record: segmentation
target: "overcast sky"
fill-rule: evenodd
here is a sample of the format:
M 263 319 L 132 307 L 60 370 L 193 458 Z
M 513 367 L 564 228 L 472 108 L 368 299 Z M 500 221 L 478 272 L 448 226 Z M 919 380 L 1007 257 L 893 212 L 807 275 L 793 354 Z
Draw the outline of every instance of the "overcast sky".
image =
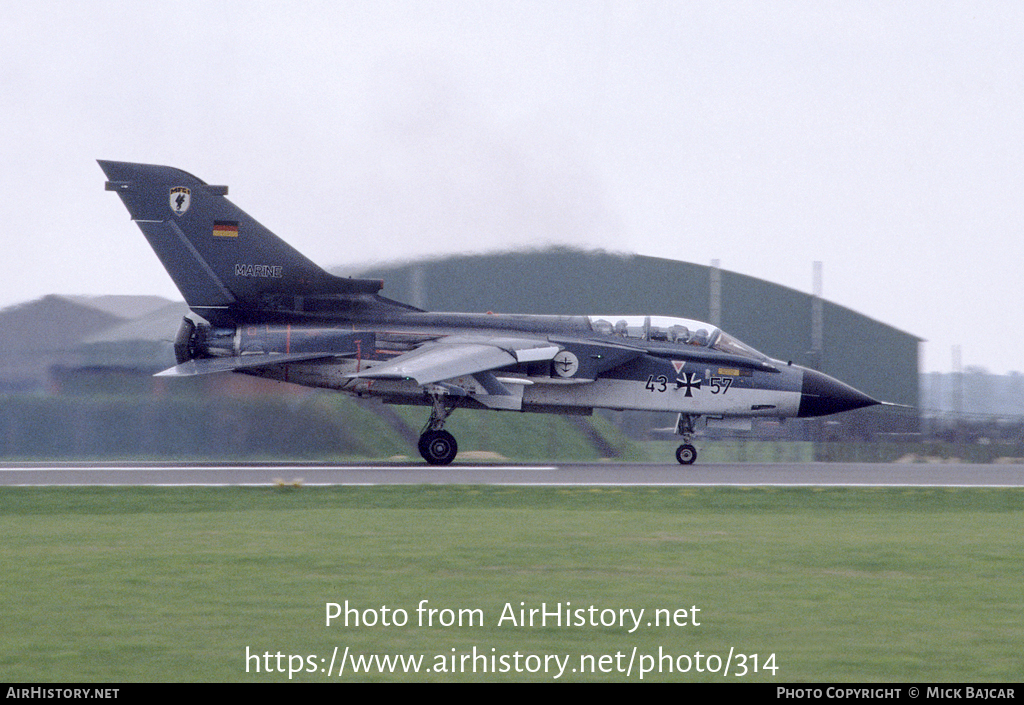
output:
M 710 264 L 810 292 L 814 260 L 824 261 L 824 297 L 925 339 L 923 370 L 950 370 L 952 345 L 961 345 L 963 362 L 998 372 L 1024 369 L 1024 309 L 1021 299 L 1024 239 L 1024 2 L 693 2 L 547 1 L 483 2 L 217 2 L 62 2 L 7 0 L 0 23 L 0 225 L 6 265 L 0 284 L 0 307 L 55 293 L 179 295 L 115 194 L 105 192 L 97 158 L 173 165 L 229 189 L 234 202 L 324 267 L 460 252 L 569 244 Z

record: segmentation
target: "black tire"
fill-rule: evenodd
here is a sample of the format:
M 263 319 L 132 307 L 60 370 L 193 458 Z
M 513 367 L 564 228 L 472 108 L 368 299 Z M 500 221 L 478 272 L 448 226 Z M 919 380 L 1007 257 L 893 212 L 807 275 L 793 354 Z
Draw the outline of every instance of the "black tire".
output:
M 678 447 L 676 453 L 676 458 L 679 463 L 683 465 L 691 465 L 696 461 L 697 453 L 695 447 L 689 444 L 683 444 Z
M 457 442 L 453 436 L 446 431 L 428 431 L 421 436 L 418 443 L 418 448 L 424 460 L 433 465 L 446 465 L 451 463 L 456 457 L 458 450 Z

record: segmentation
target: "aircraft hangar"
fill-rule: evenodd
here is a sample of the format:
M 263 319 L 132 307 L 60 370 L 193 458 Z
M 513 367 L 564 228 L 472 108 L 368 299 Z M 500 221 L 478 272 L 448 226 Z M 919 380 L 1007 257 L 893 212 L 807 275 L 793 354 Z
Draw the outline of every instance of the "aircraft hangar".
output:
M 811 294 L 716 267 L 647 256 L 555 248 L 537 251 L 466 255 L 380 266 L 355 275 L 384 279 L 383 295 L 433 311 L 580 314 L 608 316 L 645 314 L 686 317 L 714 323 L 770 357 L 819 369 L 879 399 L 917 408 L 920 338 Z M 846 438 L 912 434 L 920 429 L 917 412 L 876 407 L 831 417 L 832 433 Z

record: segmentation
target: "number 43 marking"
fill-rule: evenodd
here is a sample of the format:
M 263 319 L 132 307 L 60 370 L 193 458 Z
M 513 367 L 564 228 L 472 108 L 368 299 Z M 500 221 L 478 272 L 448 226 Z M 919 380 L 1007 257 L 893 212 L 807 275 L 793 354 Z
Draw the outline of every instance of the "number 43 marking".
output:
M 664 375 L 659 375 L 656 379 L 652 374 L 648 379 L 647 383 L 645 387 L 648 391 L 655 392 L 665 392 L 668 387 L 668 378 Z

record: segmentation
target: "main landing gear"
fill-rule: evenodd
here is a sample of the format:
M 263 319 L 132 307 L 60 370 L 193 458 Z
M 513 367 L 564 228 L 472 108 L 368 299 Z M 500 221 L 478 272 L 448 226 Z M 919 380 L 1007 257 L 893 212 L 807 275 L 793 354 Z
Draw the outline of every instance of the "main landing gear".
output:
M 447 395 L 431 394 L 432 407 L 431 414 L 418 442 L 418 449 L 421 455 L 430 465 L 448 465 L 457 457 L 458 445 L 453 435 L 442 429 L 447 418 L 457 405 L 457 401 L 451 401 Z
M 418 448 L 421 455 L 427 462 L 433 465 L 447 465 L 453 461 L 458 451 L 457 443 L 453 435 L 444 430 L 436 431 L 427 430 L 419 437 Z
M 676 427 L 675 430 L 676 434 L 682 436 L 684 443 L 677 448 L 676 453 L 676 458 L 679 463 L 685 465 L 691 465 L 697 460 L 697 450 L 690 442 L 694 433 L 694 423 L 698 417 L 681 413 L 677 417 Z

